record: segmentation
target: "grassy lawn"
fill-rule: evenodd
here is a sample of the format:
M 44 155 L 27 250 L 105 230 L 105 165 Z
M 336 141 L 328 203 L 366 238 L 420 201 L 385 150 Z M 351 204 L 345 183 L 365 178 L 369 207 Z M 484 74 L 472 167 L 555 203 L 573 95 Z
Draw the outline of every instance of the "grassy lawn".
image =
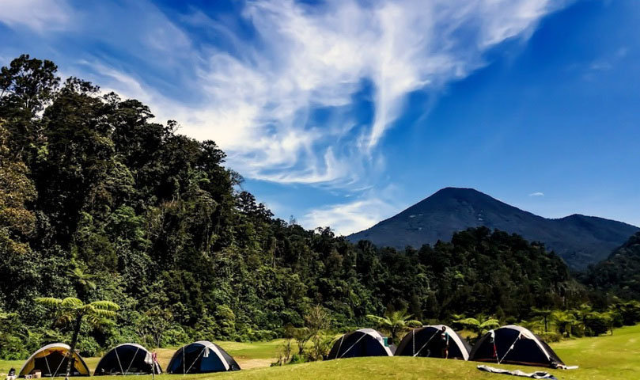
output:
M 380 358 L 358 358 L 292 365 L 282 367 L 262 368 L 273 362 L 282 340 L 269 342 L 251 343 L 219 342 L 222 347 L 235 357 L 243 368 L 240 372 L 214 374 L 179 376 L 182 380 L 201 379 L 253 379 L 276 378 L 280 380 L 295 379 L 383 379 L 500 379 L 509 377 L 480 372 L 476 368 L 478 363 L 433 359 L 402 357 Z M 566 371 L 551 371 L 558 379 L 597 380 L 640 379 L 640 325 L 615 330 L 613 336 L 607 336 L 569 340 L 551 345 L 567 365 L 579 365 L 581 369 Z M 0 361 L 0 374 L 5 373 L 12 366 L 19 369 L 23 361 Z M 162 349 L 157 351 L 163 368 L 167 365 L 173 351 L 169 349 Z M 540 368 L 504 365 L 500 368 L 519 369 L 529 373 Z M 88 358 L 87 363 L 92 369 L 97 363 L 97 358 Z M 156 378 L 160 380 L 168 380 L 177 376 L 163 375 Z M 138 376 L 138 380 L 150 380 L 152 376 Z

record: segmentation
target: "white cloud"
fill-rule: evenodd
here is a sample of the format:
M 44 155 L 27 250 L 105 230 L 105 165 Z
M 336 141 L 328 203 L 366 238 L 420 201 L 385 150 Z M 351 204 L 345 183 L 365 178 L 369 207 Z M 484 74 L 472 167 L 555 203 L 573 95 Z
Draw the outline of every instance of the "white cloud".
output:
M 506 39 L 520 36 L 527 37 L 540 18 L 551 9 L 551 1 L 538 0 L 434 1 L 379 1 L 365 5 L 356 1 L 330 1 L 314 9 L 291 1 L 275 1 L 248 2 L 243 15 L 255 28 L 258 43 L 246 41 L 247 48 L 241 55 L 218 51 L 206 57 L 207 63 L 198 73 L 210 102 L 205 115 L 213 117 L 209 125 L 187 125 L 186 131 L 199 135 L 210 135 L 229 151 L 234 162 L 249 177 L 281 182 L 323 183 L 336 181 L 349 184 L 362 180 L 376 148 L 386 132 L 402 112 L 408 93 L 422 89 L 437 90 L 451 81 L 465 77 L 472 71 L 484 65 L 483 52 Z M 347 131 L 352 134 L 351 120 L 337 119 L 328 124 L 316 125 L 307 116 L 316 107 L 353 107 L 353 95 L 360 90 L 363 79 L 374 84 L 375 117 L 372 125 L 356 126 L 357 138 L 340 140 Z M 228 33 L 225 25 L 195 13 L 197 24 Z
M 542 192 L 535 192 L 528 195 L 531 197 L 543 197 L 544 195 L 544 193 Z
M 37 30 L 72 25 L 87 38 L 118 52 L 120 58 L 100 56 L 88 58 L 90 65 L 79 65 L 85 71 L 73 75 L 91 75 L 99 85 L 128 97 L 136 97 L 149 104 L 159 120 L 176 119 L 183 127 L 181 132 L 200 139 L 213 139 L 228 153 L 230 165 L 247 177 L 283 183 L 300 183 L 355 188 L 367 187 L 384 165 L 384 158 L 377 148 L 389 129 L 403 112 L 408 93 L 419 90 L 437 91 L 450 82 L 463 78 L 486 63 L 483 55 L 486 50 L 508 38 L 527 38 L 539 20 L 560 2 L 552 0 L 379 0 L 368 2 L 353 0 L 332 0 L 311 6 L 289 0 L 270 0 L 244 2 L 241 18 L 251 33 L 239 31 L 236 22 L 213 18 L 199 10 L 172 19 L 150 2 L 81 2 L 83 9 L 71 12 L 63 1 L 27 0 L 5 0 L 0 20 L 10 25 L 23 24 Z M 364 125 L 348 111 L 358 107 L 353 95 L 362 90 L 362 82 L 372 83 L 373 121 Z M 332 116 L 319 123 L 311 115 L 320 107 Z M 198 29 L 197 40 L 180 22 Z M 203 34 L 213 37 L 214 42 L 201 39 Z
M 395 214 L 404 206 L 397 200 L 405 198 L 403 192 L 396 185 L 390 184 L 381 189 L 361 189 L 359 197 L 340 203 L 325 206 L 309 211 L 300 221 L 302 225 L 308 228 L 324 227 L 329 226 L 337 233 L 342 235 L 346 235 L 364 230 L 389 217 Z
M 66 29 L 71 11 L 65 0 L 2 0 L 0 7 L 0 22 L 4 23 L 10 26 L 24 25 L 36 31 L 41 32 L 52 30 L 59 30 Z
M 628 48 L 623 46 L 617 49 L 614 54 L 609 54 L 598 59 L 593 61 L 588 67 L 591 71 L 607 71 L 611 70 L 622 60 L 627 56 L 628 52 Z
M 397 208 L 382 200 L 377 198 L 367 198 L 347 203 L 331 205 L 319 209 L 313 210 L 303 217 L 301 224 L 308 228 L 315 228 L 321 226 L 329 226 L 339 234 L 346 235 L 366 229 L 374 225 L 383 219 L 393 214 Z

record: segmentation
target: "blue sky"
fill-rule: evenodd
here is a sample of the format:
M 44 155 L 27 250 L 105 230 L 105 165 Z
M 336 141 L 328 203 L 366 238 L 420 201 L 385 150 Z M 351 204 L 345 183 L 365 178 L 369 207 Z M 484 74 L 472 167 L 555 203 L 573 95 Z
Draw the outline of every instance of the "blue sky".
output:
M 201 139 L 214 139 L 228 154 L 228 165 L 245 177 L 244 186 L 286 221 L 291 216 L 306 227 L 329 226 L 344 234 L 364 229 L 447 186 L 472 187 L 518 207 L 551 218 L 577 213 L 606 217 L 640 225 L 640 28 L 640 2 L 632 0 L 601 1 L 505 0 L 360 1 L 356 0 L 310 1 L 271 0 L 257 1 L 163 1 L 1 0 L 0 9 L 0 65 L 23 53 L 56 61 L 63 76 L 79 76 L 126 97 L 138 98 L 149 105 L 159 121 L 178 120 L 182 133 Z

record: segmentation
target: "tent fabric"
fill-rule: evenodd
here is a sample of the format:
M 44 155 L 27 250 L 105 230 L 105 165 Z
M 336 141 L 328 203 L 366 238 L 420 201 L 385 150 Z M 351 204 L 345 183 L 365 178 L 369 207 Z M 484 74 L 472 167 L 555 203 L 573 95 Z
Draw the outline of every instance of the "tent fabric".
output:
M 228 371 L 235 371 L 241 369 L 235 360 L 225 351 L 217 345 L 208 341 L 198 341 L 181 347 L 173 356 L 167 368 L 167 373 L 174 374 L 185 374 L 204 373 Z
M 65 376 L 70 348 L 69 346 L 63 343 L 54 343 L 45 346 L 39 349 L 26 360 L 18 375 L 20 377 L 24 377 L 36 370 L 41 371 L 41 376 L 46 377 Z M 73 353 L 74 363 L 71 370 L 71 376 L 90 376 L 90 372 L 82 357 L 75 353 Z
M 117 346 L 105 354 L 100 360 L 94 372 L 94 376 L 105 375 L 121 375 L 160 374 L 162 371 L 158 363 L 153 362 L 151 353 L 145 348 L 139 344 L 128 343 Z
M 532 373 L 528 373 L 518 370 L 509 370 L 496 368 L 483 365 L 478 365 L 477 368 L 482 371 L 492 373 L 502 374 L 514 376 L 524 377 L 536 379 L 543 379 L 558 380 L 556 377 L 546 372 L 541 371 L 537 371 Z
M 372 329 L 361 329 L 344 335 L 335 342 L 327 358 L 328 359 L 350 358 L 354 357 L 377 356 L 393 356 L 391 349 L 384 344 L 384 339 L 380 333 Z
M 448 359 L 469 360 L 470 345 L 449 327 L 444 325 L 431 325 L 420 328 L 414 329 L 403 338 L 396 351 L 394 356 L 403 356 L 426 357 L 443 358 L 443 352 L 444 346 L 440 336 L 443 326 L 449 337 Z
M 541 366 L 545 366 L 554 368 L 559 367 L 564 367 L 564 363 L 550 347 L 530 331 L 520 326 L 509 325 L 489 332 L 482 337 L 476 344 L 470 354 L 470 360 L 474 361 Z

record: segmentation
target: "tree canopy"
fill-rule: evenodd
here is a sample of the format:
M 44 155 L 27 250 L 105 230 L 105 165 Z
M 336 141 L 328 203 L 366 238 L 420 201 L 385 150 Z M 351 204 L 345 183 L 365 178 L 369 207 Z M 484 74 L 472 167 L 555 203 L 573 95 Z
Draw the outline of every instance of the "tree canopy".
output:
M 196 339 L 267 339 L 284 335 L 286 327 L 304 328 L 319 309 L 330 316 L 336 329 L 374 324 L 367 316 L 404 311 L 421 321 L 453 319 L 452 315 L 490 315 L 501 320 L 529 318 L 533 306 L 541 310 L 575 307 L 589 300 L 585 290 L 571 276 L 564 262 L 539 244 L 531 244 L 520 237 L 482 227 L 456 233 L 451 241 L 401 251 L 376 247 L 365 240 L 353 245 L 327 228 L 312 230 L 278 219 L 250 193 L 240 189 L 241 176 L 225 165 L 225 154 L 214 141 L 199 141 L 177 133 L 178 122 L 157 123 L 148 107 L 138 101 L 100 92 L 97 86 L 77 78 L 59 79 L 56 64 L 22 55 L 0 71 L 0 258 L 0 309 L 5 311 L 13 326 L 21 326 L 30 332 L 10 337 L 23 342 L 19 354 L 72 333 L 72 329 L 53 330 L 49 312 L 35 303 L 37 297 L 76 299 L 85 306 L 99 300 L 110 300 L 122 307 L 113 325 L 99 330 L 83 324 L 77 346 L 88 355 L 121 341 L 138 341 L 152 346 L 175 345 Z

